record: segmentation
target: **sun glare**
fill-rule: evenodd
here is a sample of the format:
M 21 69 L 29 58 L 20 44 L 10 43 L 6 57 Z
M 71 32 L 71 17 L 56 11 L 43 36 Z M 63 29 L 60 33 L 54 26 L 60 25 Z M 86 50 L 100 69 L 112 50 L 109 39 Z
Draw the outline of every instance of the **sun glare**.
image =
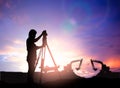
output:
M 60 67 L 59 70 L 63 70 L 64 66 L 66 66 L 69 62 L 70 64 L 70 62 L 73 58 L 71 60 L 71 57 L 76 56 L 76 52 L 75 51 L 71 46 L 71 45 L 70 43 L 68 47 L 68 43 L 70 42 L 66 42 L 62 39 L 63 40 L 59 39 L 59 40 L 55 38 L 53 39 L 51 40 L 53 41 L 48 42 L 48 47 L 46 47 L 45 56 L 44 62 L 44 66 L 54 67 L 55 66 L 53 62 L 54 59 L 56 65 Z M 39 56 L 40 50 L 38 50 L 37 52 L 38 58 Z M 39 64 L 40 66 L 40 62 L 39 60 Z M 39 58 L 40 60 L 42 59 L 40 58 Z

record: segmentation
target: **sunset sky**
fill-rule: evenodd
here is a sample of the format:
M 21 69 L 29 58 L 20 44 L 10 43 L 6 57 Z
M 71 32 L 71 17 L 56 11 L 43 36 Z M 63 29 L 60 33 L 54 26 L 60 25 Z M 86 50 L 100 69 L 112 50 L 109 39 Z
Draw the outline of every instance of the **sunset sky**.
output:
M 48 44 L 55 60 L 58 65 L 63 66 L 67 65 L 69 63 L 74 60 L 77 60 L 83 58 L 83 61 L 88 61 L 89 63 L 89 59 L 94 59 L 101 60 L 112 68 L 119 68 L 120 66 L 120 0 L 0 0 L 0 71 L 15 71 L 26 72 L 28 67 L 27 68 L 26 56 L 27 54 L 26 49 L 26 45 L 25 45 L 29 30 L 32 29 L 36 29 L 37 33 L 37 36 L 39 36 L 43 30 L 47 30 L 48 35 L 47 38 Z M 46 65 L 51 65 L 52 63 L 50 56 L 46 56 Z M 40 40 L 35 44 L 40 45 L 41 45 L 41 40 Z

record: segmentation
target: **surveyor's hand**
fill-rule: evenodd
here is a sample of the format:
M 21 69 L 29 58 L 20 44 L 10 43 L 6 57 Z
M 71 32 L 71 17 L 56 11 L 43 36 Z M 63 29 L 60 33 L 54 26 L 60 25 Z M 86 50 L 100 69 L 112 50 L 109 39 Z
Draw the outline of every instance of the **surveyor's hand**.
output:
M 42 35 L 44 35 L 44 29 L 41 34 Z
M 42 47 L 45 47 L 45 44 L 42 44 Z
M 47 36 L 47 34 L 46 30 L 43 30 L 42 35 Z

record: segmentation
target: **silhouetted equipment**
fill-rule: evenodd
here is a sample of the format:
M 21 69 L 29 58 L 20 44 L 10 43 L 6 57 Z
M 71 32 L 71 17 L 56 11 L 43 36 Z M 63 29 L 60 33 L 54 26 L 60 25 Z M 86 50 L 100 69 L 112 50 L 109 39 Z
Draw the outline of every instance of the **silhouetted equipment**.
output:
M 80 70 L 83 59 L 81 59 L 80 62 L 79 67 L 76 68 L 76 70 Z
M 101 73 L 110 72 L 110 70 L 109 66 L 105 65 L 102 61 L 96 60 L 92 60 L 91 58 L 91 63 L 94 71 L 95 70 L 96 72 L 97 68 L 96 69 L 93 62 L 96 62 L 101 64 Z
M 92 67 L 95 72 L 97 69 L 97 67 L 96 69 L 93 62 L 95 61 L 91 59 L 90 62 L 91 60 Z
M 80 70 L 83 59 L 79 59 L 81 60 L 75 60 L 71 61 L 68 65 L 67 63 L 67 66 L 64 66 L 64 70 L 68 72 L 72 70 L 71 66 L 73 63 L 80 62 L 79 66 L 75 69 L 78 70 Z
M 43 69 L 46 74 L 49 70 L 50 71 L 54 70 L 54 71 L 59 68 L 59 66 L 55 67 L 53 67 L 45 66 L 44 69 Z
M 56 72 L 60 72 L 58 71 L 58 67 L 57 64 L 56 64 L 52 54 L 49 47 L 47 43 L 47 33 L 45 29 L 43 32 L 43 39 L 42 40 L 43 46 L 40 50 L 37 61 L 36 60 L 35 70 L 38 63 L 38 62 L 41 58 L 41 64 L 40 69 L 41 67 L 40 78 L 40 83 L 41 81 L 42 76 L 43 72 L 44 71 L 51 69 L 49 67 L 47 68 L 44 67 L 44 63 L 45 59 L 46 48 L 47 48 L 50 55 L 52 59 L 53 63 L 55 67 L 53 68 Z M 60 75 L 59 74 L 59 76 L 60 76 Z

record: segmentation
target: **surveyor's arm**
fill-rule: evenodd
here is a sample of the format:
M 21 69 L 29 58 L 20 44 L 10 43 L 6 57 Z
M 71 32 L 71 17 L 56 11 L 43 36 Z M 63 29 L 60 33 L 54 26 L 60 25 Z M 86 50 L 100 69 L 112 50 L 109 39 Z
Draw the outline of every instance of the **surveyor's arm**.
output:
M 35 38 L 34 42 L 37 42 L 42 36 L 42 34 L 41 34 L 36 38 Z

